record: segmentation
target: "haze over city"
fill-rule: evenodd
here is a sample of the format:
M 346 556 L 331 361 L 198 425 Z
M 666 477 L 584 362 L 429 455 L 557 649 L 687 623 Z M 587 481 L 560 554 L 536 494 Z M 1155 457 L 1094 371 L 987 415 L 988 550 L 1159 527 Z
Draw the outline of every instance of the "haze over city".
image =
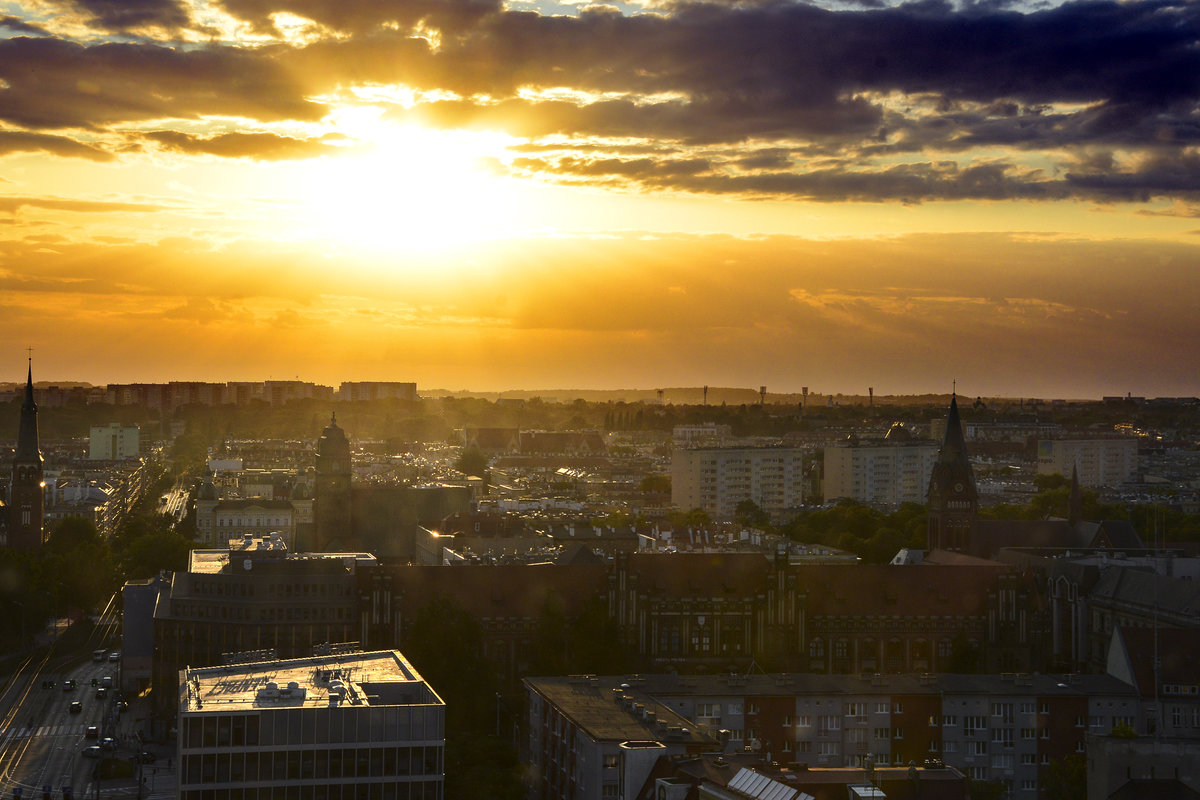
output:
M 1196 395 L 1200 329 L 1200 166 L 1196 122 L 1200 83 L 1200 6 L 1181 2 L 963 3 L 575 3 L 429 0 L 388 4 L 337 0 L 49 0 L 0 4 L 0 220 L 0 339 L 14 354 L 34 345 L 37 379 L 106 382 L 189 380 L 410 380 L 422 387 L 501 389 L 767 385 L 772 392 L 945 393 L 954 379 L 968 396 Z

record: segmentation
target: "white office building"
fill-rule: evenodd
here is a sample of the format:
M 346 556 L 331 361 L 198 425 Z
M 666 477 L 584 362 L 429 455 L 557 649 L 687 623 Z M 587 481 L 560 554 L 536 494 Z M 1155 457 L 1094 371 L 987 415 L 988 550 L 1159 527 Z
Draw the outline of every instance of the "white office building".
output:
M 398 651 L 379 651 L 215 666 L 181 671 L 178 725 L 178 800 L 444 800 L 444 705 L 437 694 Z
M 1105 439 L 1064 439 L 1044 440 L 1038 441 L 1038 474 L 1057 474 L 1070 477 L 1073 469 L 1078 469 L 1079 485 L 1089 487 L 1116 486 L 1133 480 L 1137 472 L 1137 450 L 1138 440 L 1134 438 L 1109 438 Z
M 827 447 L 824 452 L 824 500 L 829 501 L 847 498 L 863 503 L 892 508 L 906 502 L 925 503 L 933 466 L 937 458 L 938 444 L 929 440 L 915 439 L 900 426 L 895 426 L 881 439 L 859 441 L 855 436 L 840 445 Z
M 800 507 L 803 501 L 803 463 L 804 449 L 787 447 L 701 447 L 692 449 L 676 449 L 672 456 L 672 504 L 684 510 L 699 508 L 717 519 L 730 519 L 734 517 L 738 503 L 750 499 L 774 518 L 781 518 L 789 511 Z
M 105 426 L 93 426 L 90 430 L 89 450 L 88 459 L 93 460 L 112 460 L 133 459 L 139 457 L 139 428 L 115 422 Z

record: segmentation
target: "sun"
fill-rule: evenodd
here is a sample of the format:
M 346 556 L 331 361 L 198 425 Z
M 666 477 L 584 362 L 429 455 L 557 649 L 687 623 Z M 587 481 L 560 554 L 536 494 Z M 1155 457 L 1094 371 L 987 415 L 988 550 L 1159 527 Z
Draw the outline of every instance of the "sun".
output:
M 336 242 L 348 248 L 388 252 L 419 252 L 442 251 L 483 240 L 508 237 L 528 228 L 532 213 L 528 194 L 518 181 L 502 173 L 509 137 L 488 133 L 437 130 L 380 123 L 370 126 L 368 137 L 356 136 L 353 145 L 341 148 L 345 152 L 306 162 L 296 180 L 297 223 L 303 235 Z

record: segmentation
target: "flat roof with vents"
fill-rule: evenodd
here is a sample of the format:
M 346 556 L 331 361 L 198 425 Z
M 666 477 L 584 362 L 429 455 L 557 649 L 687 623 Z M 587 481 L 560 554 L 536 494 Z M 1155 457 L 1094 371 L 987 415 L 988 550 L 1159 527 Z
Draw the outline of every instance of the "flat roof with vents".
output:
M 183 714 L 276 708 L 371 707 L 401 705 L 444 705 L 442 700 L 400 652 L 392 650 L 253 662 L 182 670 L 180 674 L 180 707 Z

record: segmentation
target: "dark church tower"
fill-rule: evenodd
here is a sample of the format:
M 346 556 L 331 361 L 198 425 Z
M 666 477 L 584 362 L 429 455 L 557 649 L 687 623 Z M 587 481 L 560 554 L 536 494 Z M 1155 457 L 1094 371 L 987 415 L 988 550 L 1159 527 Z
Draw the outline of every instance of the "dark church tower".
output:
M 967 457 L 963 432 L 957 406 L 956 397 L 952 397 L 944 438 L 931 474 L 927 498 L 928 520 L 928 549 L 968 550 L 975 519 L 978 511 L 978 497 L 972 469 Z
M 328 552 L 330 541 L 336 541 L 344 545 L 351 540 L 351 469 L 349 444 L 343 430 L 335 424 L 337 415 L 333 414 L 329 425 L 323 431 L 317 445 L 314 503 L 314 541 L 307 543 L 308 547 L 297 547 L 297 551 Z
M 30 361 L 24 400 L 21 407 L 18 440 L 13 464 L 10 495 L 8 545 L 14 549 L 39 550 L 43 542 L 44 502 L 43 460 L 38 441 L 37 408 L 34 400 L 31 367 Z

